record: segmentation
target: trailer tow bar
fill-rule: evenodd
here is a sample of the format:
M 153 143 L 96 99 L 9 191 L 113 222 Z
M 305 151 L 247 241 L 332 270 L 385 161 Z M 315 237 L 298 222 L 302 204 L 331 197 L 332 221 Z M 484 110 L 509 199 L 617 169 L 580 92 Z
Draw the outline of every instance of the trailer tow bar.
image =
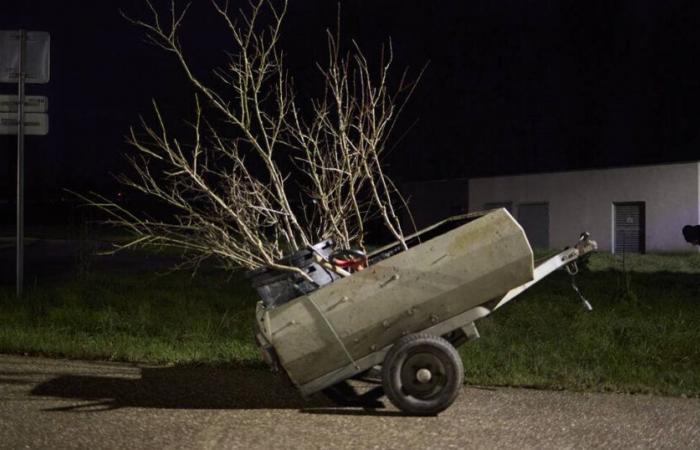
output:
M 593 309 L 590 303 L 583 295 L 580 291 L 576 283 L 575 278 L 579 271 L 579 269 L 576 261 L 573 261 L 565 266 L 567 271 L 571 277 L 571 285 L 573 289 L 576 293 L 582 302 L 583 306 L 586 311 L 592 311 Z

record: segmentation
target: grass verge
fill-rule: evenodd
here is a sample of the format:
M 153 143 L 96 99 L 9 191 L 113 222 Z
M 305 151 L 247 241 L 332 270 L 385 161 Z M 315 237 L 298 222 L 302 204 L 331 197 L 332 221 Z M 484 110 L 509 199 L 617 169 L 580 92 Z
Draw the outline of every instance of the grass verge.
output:
M 700 396 L 700 254 L 633 256 L 627 260 L 628 273 L 621 272 L 619 262 L 609 255 L 599 254 L 590 258 L 590 269 L 577 277 L 577 283 L 593 305 L 593 312 L 584 312 L 570 285 L 570 277 L 562 271 L 550 276 L 512 303 L 477 323 L 482 338 L 461 348 L 469 384 Z M 240 274 L 229 278 L 218 272 L 200 273 L 195 279 L 180 273 L 165 275 L 118 273 L 83 273 L 75 279 L 31 288 L 24 299 L 16 300 L 10 287 L 0 290 L 0 352 L 21 353 L 78 358 L 182 364 L 229 364 L 260 365 L 257 351 L 252 342 L 252 319 L 256 297 Z
M 11 289 L 4 289 L 0 294 L 0 351 L 75 358 L 158 363 L 258 363 L 258 353 L 252 343 L 252 320 L 256 298 L 239 275 L 229 278 L 220 273 L 200 273 L 196 278 L 180 273 L 163 275 L 150 273 L 136 274 L 115 272 L 83 274 L 74 280 L 55 283 L 51 286 L 29 288 L 24 299 L 16 299 Z
M 519 299 L 478 323 L 482 338 L 461 348 L 468 380 L 473 384 L 523 386 L 545 388 L 700 396 L 700 255 L 650 255 L 631 257 L 633 271 L 621 273 L 611 255 L 596 255 L 591 260 L 590 269 L 577 277 L 577 283 L 595 309 L 587 313 L 580 305 L 570 285 L 570 277 L 562 272 L 558 272 L 532 288 Z

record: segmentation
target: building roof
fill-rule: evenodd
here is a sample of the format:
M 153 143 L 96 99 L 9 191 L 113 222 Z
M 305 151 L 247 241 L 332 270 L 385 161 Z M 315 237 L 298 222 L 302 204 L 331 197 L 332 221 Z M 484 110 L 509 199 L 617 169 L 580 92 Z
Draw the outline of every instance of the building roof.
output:
M 527 176 L 546 175 L 569 173 L 586 172 L 616 170 L 641 168 L 658 167 L 678 165 L 683 165 L 700 164 L 700 160 L 690 160 L 692 161 L 673 162 L 667 163 L 634 165 L 593 168 L 574 169 L 570 170 L 536 172 L 512 174 L 485 176 L 468 177 L 471 179 L 479 179 L 502 178 Z

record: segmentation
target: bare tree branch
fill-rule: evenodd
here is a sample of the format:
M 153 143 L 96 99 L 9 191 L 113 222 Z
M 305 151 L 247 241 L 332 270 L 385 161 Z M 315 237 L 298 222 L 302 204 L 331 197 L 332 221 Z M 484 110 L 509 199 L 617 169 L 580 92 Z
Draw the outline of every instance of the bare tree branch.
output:
M 147 0 L 151 20 L 127 19 L 145 31 L 148 40 L 173 55 L 195 91 L 190 140 L 187 144 L 170 134 L 162 113 L 154 101 L 154 126 L 142 119 L 139 133 L 132 129 L 127 139 L 136 152 L 128 157 L 134 174 L 118 178 L 125 185 L 171 208 L 168 219 L 150 219 L 94 193 L 78 196 L 107 214 L 109 223 L 130 230 L 135 238 L 115 250 L 151 244 L 181 249 L 193 268 L 209 257 L 222 261 L 225 266 L 253 269 L 264 266 L 295 272 L 309 279 L 301 269 L 278 262 L 284 254 L 327 238 L 333 238 L 340 248 L 365 247 L 366 221 L 378 217 L 395 238 L 405 245 L 397 210 L 406 206 L 382 166 L 382 156 L 397 116 L 416 85 L 402 79 L 396 90 L 389 89 L 389 72 L 394 59 L 391 43 L 379 62 L 377 74 L 372 73 L 371 64 L 354 42 L 350 52 L 341 53 L 340 36 L 327 31 L 328 61 L 317 64 L 323 88 L 321 97 L 308 99 L 308 108 L 298 106 L 279 45 L 287 4 L 277 7 L 270 0 L 250 0 L 248 9 L 238 11 L 238 20 L 232 16 L 228 1 L 211 0 L 212 6 L 228 30 L 233 47 L 226 66 L 211 71 L 219 85 L 197 75 L 178 39 L 189 5 L 179 11 L 174 1 L 164 15 Z M 270 18 L 270 24 L 262 24 L 263 15 Z

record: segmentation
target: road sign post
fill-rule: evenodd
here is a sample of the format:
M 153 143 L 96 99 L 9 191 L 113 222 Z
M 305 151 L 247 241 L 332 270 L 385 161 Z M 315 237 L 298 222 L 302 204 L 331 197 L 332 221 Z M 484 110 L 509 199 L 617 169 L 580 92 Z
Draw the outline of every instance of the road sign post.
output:
M 16 293 L 19 298 L 23 293 L 24 262 L 24 137 L 28 127 L 30 134 L 46 134 L 48 130 L 48 116 L 35 113 L 25 114 L 26 101 L 25 94 L 25 83 L 47 83 L 49 79 L 49 57 L 50 43 L 48 32 L 0 31 L 0 82 L 10 83 L 17 81 L 16 111 L 11 110 L 12 99 L 0 104 L 0 111 L 4 110 L 6 104 L 9 103 L 9 113 L 0 113 L 0 134 L 17 134 L 17 199 L 16 222 L 17 229 L 16 248 Z M 10 119 L 12 112 L 16 112 L 16 130 L 12 129 L 13 125 Z M 7 100 L 7 96 L 2 96 L 1 100 Z M 48 102 L 43 101 L 44 107 Z
M 17 233 L 16 248 L 17 252 L 16 259 L 16 294 L 18 297 L 22 296 L 24 272 L 24 110 L 25 94 L 24 90 L 25 72 L 24 64 L 26 45 L 26 34 L 24 30 L 20 30 L 18 49 L 19 54 L 18 75 L 18 97 L 17 120 L 18 127 L 17 152 Z

